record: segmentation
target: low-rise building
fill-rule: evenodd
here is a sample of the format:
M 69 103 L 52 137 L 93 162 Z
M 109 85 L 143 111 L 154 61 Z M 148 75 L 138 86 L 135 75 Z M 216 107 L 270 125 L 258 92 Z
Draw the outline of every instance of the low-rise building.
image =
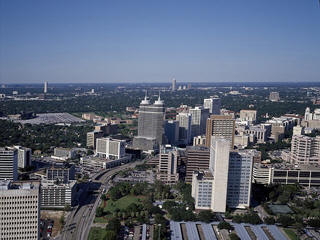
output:
M 243 121 L 247 121 L 251 123 L 255 123 L 257 118 L 257 111 L 255 110 L 240 110 L 240 120 Z
M 72 159 L 76 157 L 76 151 L 72 149 L 68 148 L 61 148 L 59 147 L 54 149 L 54 156 L 52 156 L 52 158 L 59 159 L 59 160 L 63 160 Z
M 42 180 L 41 183 L 41 208 L 47 209 L 48 208 L 63 208 L 67 206 L 74 206 L 76 203 L 76 194 L 77 190 L 76 189 L 77 185 L 75 180 L 72 180 L 67 183 L 60 182 L 55 180 Z

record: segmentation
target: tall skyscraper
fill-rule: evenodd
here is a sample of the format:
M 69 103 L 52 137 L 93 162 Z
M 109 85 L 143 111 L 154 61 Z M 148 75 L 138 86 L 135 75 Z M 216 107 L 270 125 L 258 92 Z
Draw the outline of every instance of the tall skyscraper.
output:
M 40 202 L 39 192 L 40 182 L 21 182 L 1 181 L 0 179 L 0 239 L 5 240 L 18 239 L 22 239 L 35 240 L 39 239 L 39 230 L 40 206 L 39 202 Z
M 164 127 L 164 111 L 165 113 L 164 102 L 161 100 L 159 92 L 159 98 L 152 105 L 146 95 L 145 99 L 141 101 L 139 110 L 138 125 L 138 135 L 133 140 L 133 147 L 139 149 L 146 151 L 159 150 L 159 145 L 161 145 L 165 142 Z
M 209 116 L 209 110 L 207 109 L 205 109 L 201 106 L 196 106 L 195 108 L 189 109 L 189 113 L 192 115 L 191 128 L 191 137 L 193 140 L 193 137 L 205 134 L 206 130 L 206 122 Z
M 191 140 L 191 124 L 192 118 L 191 114 L 182 112 L 177 115 L 176 118 L 179 123 L 179 142 L 182 144 L 190 144 Z
M 211 137 L 210 156 L 210 160 L 209 169 L 212 173 L 214 177 L 213 182 L 213 195 L 212 204 L 213 202 L 212 210 L 215 212 L 225 212 L 226 208 L 227 192 L 228 181 L 229 161 L 230 145 L 230 141 L 222 137 Z
M 18 150 L 14 148 L 0 148 L 0 180 L 17 180 L 18 178 L 18 174 L 17 170 L 18 166 Z
M 44 83 L 44 93 L 47 93 L 48 89 L 48 82 L 46 80 Z
M 251 188 L 252 174 L 253 166 L 254 152 L 249 150 L 241 150 L 238 152 L 231 152 L 229 160 L 228 183 L 227 196 L 227 206 L 230 208 L 246 208 L 250 206 L 251 192 Z
M 172 91 L 176 91 L 176 80 L 174 77 L 172 80 Z
M 219 137 L 223 137 L 230 141 L 230 148 L 233 149 L 234 144 L 235 124 L 235 120 L 230 116 L 215 115 L 211 115 L 209 119 L 207 119 L 206 138 L 206 146 L 209 147 L 211 146 L 211 136 Z
M 221 99 L 216 97 L 211 97 L 208 99 L 204 99 L 204 101 L 203 105 L 205 109 L 209 109 L 209 113 L 212 114 L 216 115 L 220 115 L 221 103 Z

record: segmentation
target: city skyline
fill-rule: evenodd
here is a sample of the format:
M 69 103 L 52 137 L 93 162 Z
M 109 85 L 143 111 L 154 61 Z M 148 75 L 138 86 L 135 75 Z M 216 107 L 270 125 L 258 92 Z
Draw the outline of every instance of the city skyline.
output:
M 53 83 L 78 83 L 93 82 L 97 83 L 170 82 L 174 76 L 178 82 L 301 82 L 319 82 L 320 71 L 318 67 L 320 62 L 320 50 L 319 5 L 317 1 L 296 1 L 248 1 L 244 3 L 237 2 L 205 1 L 200 4 L 187 2 L 177 3 L 166 1 L 159 3 L 142 2 L 138 3 L 128 2 L 112 2 L 96 1 L 94 5 L 86 1 L 51 2 L 31 1 L 26 2 L 8 1 L 1 1 L 0 18 L 0 82 L 5 84 L 16 83 L 42 83 L 46 81 Z

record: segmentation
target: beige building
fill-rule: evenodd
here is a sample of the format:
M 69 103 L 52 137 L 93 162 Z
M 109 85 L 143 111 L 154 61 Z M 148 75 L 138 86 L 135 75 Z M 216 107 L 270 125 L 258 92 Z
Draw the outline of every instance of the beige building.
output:
M 39 239 L 39 225 L 40 211 L 39 182 L 20 182 L 0 181 L 0 239 L 3 240 L 23 239 L 24 240 L 35 240 Z
M 294 135 L 292 138 L 291 145 L 290 162 L 294 164 L 320 164 L 320 136 L 315 137 L 311 137 L 300 135 Z
M 206 142 L 206 137 L 204 136 L 197 136 L 193 138 L 193 146 L 201 145 L 205 146 Z
M 98 138 L 96 142 L 96 155 L 98 155 L 98 156 L 110 159 L 119 159 L 125 156 L 125 140 L 121 140 L 108 138 Z
M 199 145 L 197 146 L 188 146 L 186 150 L 186 171 L 185 182 L 187 183 L 191 183 L 192 181 L 192 176 L 194 171 L 205 170 L 209 168 L 210 154 L 209 148 Z
M 256 121 L 257 115 L 257 111 L 255 110 L 241 110 L 240 113 L 240 120 L 243 121 L 247 121 L 253 123 L 257 122 Z
M 211 115 L 207 120 L 206 133 L 206 146 L 209 147 L 211 146 L 211 136 L 218 137 L 223 137 L 227 139 L 230 143 L 230 149 L 233 149 L 234 144 L 235 126 L 235 120 L 230 116 L 215 115 Z

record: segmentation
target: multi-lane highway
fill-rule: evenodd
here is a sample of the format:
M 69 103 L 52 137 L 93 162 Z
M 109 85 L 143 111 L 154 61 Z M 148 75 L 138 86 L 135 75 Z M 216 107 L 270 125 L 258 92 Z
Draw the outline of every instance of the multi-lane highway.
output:
M 104 188 L 107 192 L 111 186 L 109 182 L 110 178 L 115 174 L 122 170 L 135 167 L 137 164 L 141 164 L 141 161 L 137 161 L 113 168 L 109 170 L 105 170 L 102 172 L 98 173 L 92 177 L 93 181 L 90 185 L 96 185 L 98 189 L 98 195 L 91 194 L 87 195 L 85 190 L 80 200 L 77 208 L 70 212 L 69 216 L 67 217 L 65 226 L 61 235 L 56 239 L 65 240 L 87 240 L 91 226 L 93 222 L 95 217 L 96 209 L 101 203 L 101 196 Z

